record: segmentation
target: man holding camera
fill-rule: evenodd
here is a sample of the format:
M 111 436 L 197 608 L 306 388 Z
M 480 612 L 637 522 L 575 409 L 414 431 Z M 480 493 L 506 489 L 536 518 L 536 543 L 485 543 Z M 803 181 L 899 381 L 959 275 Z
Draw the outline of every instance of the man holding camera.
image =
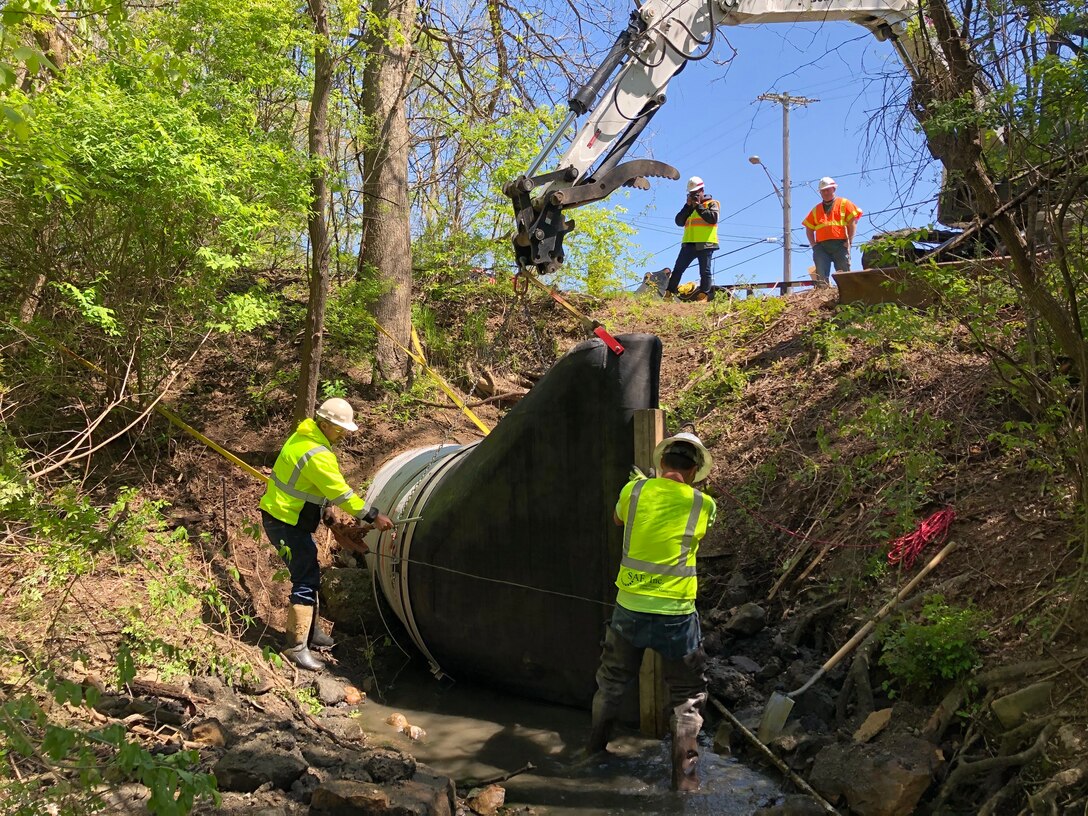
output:
M 713 298 L 711 284 L 711 261 L 714 251 L 718 249 L 717 228 L 721 204 L 705 194 L 703 179 L 693 176 L 687 183 L 687 198 L 685 204 L 675 217 L 675 225 L 684 227 L 681 248 L 674 265 L 666 290 L 666 299 L 676 295 L 683 275 L 693 260 L 698 260 L 700 273 L 700 285 L 696 300 L 707 301 Z

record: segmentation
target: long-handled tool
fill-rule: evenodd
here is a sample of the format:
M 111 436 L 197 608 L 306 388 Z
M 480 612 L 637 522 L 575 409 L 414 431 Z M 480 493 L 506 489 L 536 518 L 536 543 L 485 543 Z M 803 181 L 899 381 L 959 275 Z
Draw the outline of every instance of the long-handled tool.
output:
M 787 694 L 773 693 L 765 708 L 758 732 L 759 740 L 766 743 L 778 736 L 794 706 L 796 698 L 807 690 L 860 644 L 882 619 L 913 591 L 916 586 L 955 548 L 957 542 L 951 541 L 933 557 L 913 579 L 909 582 L 865 624 L 833 655 L 818 670 L 803 686 Z

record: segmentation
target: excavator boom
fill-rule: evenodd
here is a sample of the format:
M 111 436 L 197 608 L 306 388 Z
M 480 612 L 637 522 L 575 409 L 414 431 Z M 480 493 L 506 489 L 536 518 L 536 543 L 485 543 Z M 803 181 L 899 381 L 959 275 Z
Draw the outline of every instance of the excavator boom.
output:
M 519 269 L 535 268 L 541 274 L 553 273 L 564 260 L 562 240 L 575 224 L 564 215 L 566 210 L 605 199 L 622 185 L 648 189 L 650 177 L 679 179 L 679 171 L 664 162 L 644 159 L 623 162 L 625 155 L 666 100 L 668 83 L 689 61 L 702 59 L 712 51 L 717 27 L 742 24 L 850 21 L 866 27 L 880 40 L 891 40 L 909 70 L 913 60 L 910 37 L 904 37 L 909 19 L 918 12 L 915 0 L 683 0 L 647 0 L 631 13 L 629 22 L 589 80 L 569 99 L 570 113 L 526 172 L 506 185 L 503 191 L 511 198 L 515 213 L 514 252 Z M 552 171 L 536 173 L 568 130 L 582 115 L 586 117 Z

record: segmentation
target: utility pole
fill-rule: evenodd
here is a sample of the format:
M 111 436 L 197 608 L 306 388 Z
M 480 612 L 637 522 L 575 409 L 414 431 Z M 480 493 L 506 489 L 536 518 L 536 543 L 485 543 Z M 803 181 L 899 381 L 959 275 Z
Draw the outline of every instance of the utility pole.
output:
M 787 93 L 766 93 L 759 96 L 757 100 L 774 102 L 782 105 L 783 119 L 783 247 L 784 251 L 783 270 L 783 280 L 780 290 L 782 295 L 787 295 L 791 282 L 791 210 L 789 128 L 789 111 L 791 106 L 807 106 L 820 100 L 794 96 Z

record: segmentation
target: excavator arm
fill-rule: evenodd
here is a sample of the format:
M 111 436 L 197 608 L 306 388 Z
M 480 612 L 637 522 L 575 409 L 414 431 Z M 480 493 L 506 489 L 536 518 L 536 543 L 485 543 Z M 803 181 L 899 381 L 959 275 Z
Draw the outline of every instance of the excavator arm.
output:
M 663 162 L 649 159 L 624 160 L 627 152 L 665 102 L 668 84 L 690 61 L 702 59 L 712 51 L 717 27 L 753 23 L 852 21 L 869 29 L 880 41 L 891 40 L 909 70 L 913 62 L 911 38 L 902 36 L 912 15 L 917 14 L 916 0 L 659 0 L 647 0 L 631 13 L 629 22 L 589 80 L 567 101 L 571 111 L 526 172 L 503 187 L 512 201 L 515 213 L 516 233 L 513 242 L 518 269 L 535 268 L 541 275 L 553 272 L 564 262 L 563 237 L 575 227 L 565 210 L 605 199 L 621 186 L 649 189 L 649 177 L 680 178 L 677 169 Z M 554 170 L 537 173 L 569 128 L 582 116 L 586 116 Z

